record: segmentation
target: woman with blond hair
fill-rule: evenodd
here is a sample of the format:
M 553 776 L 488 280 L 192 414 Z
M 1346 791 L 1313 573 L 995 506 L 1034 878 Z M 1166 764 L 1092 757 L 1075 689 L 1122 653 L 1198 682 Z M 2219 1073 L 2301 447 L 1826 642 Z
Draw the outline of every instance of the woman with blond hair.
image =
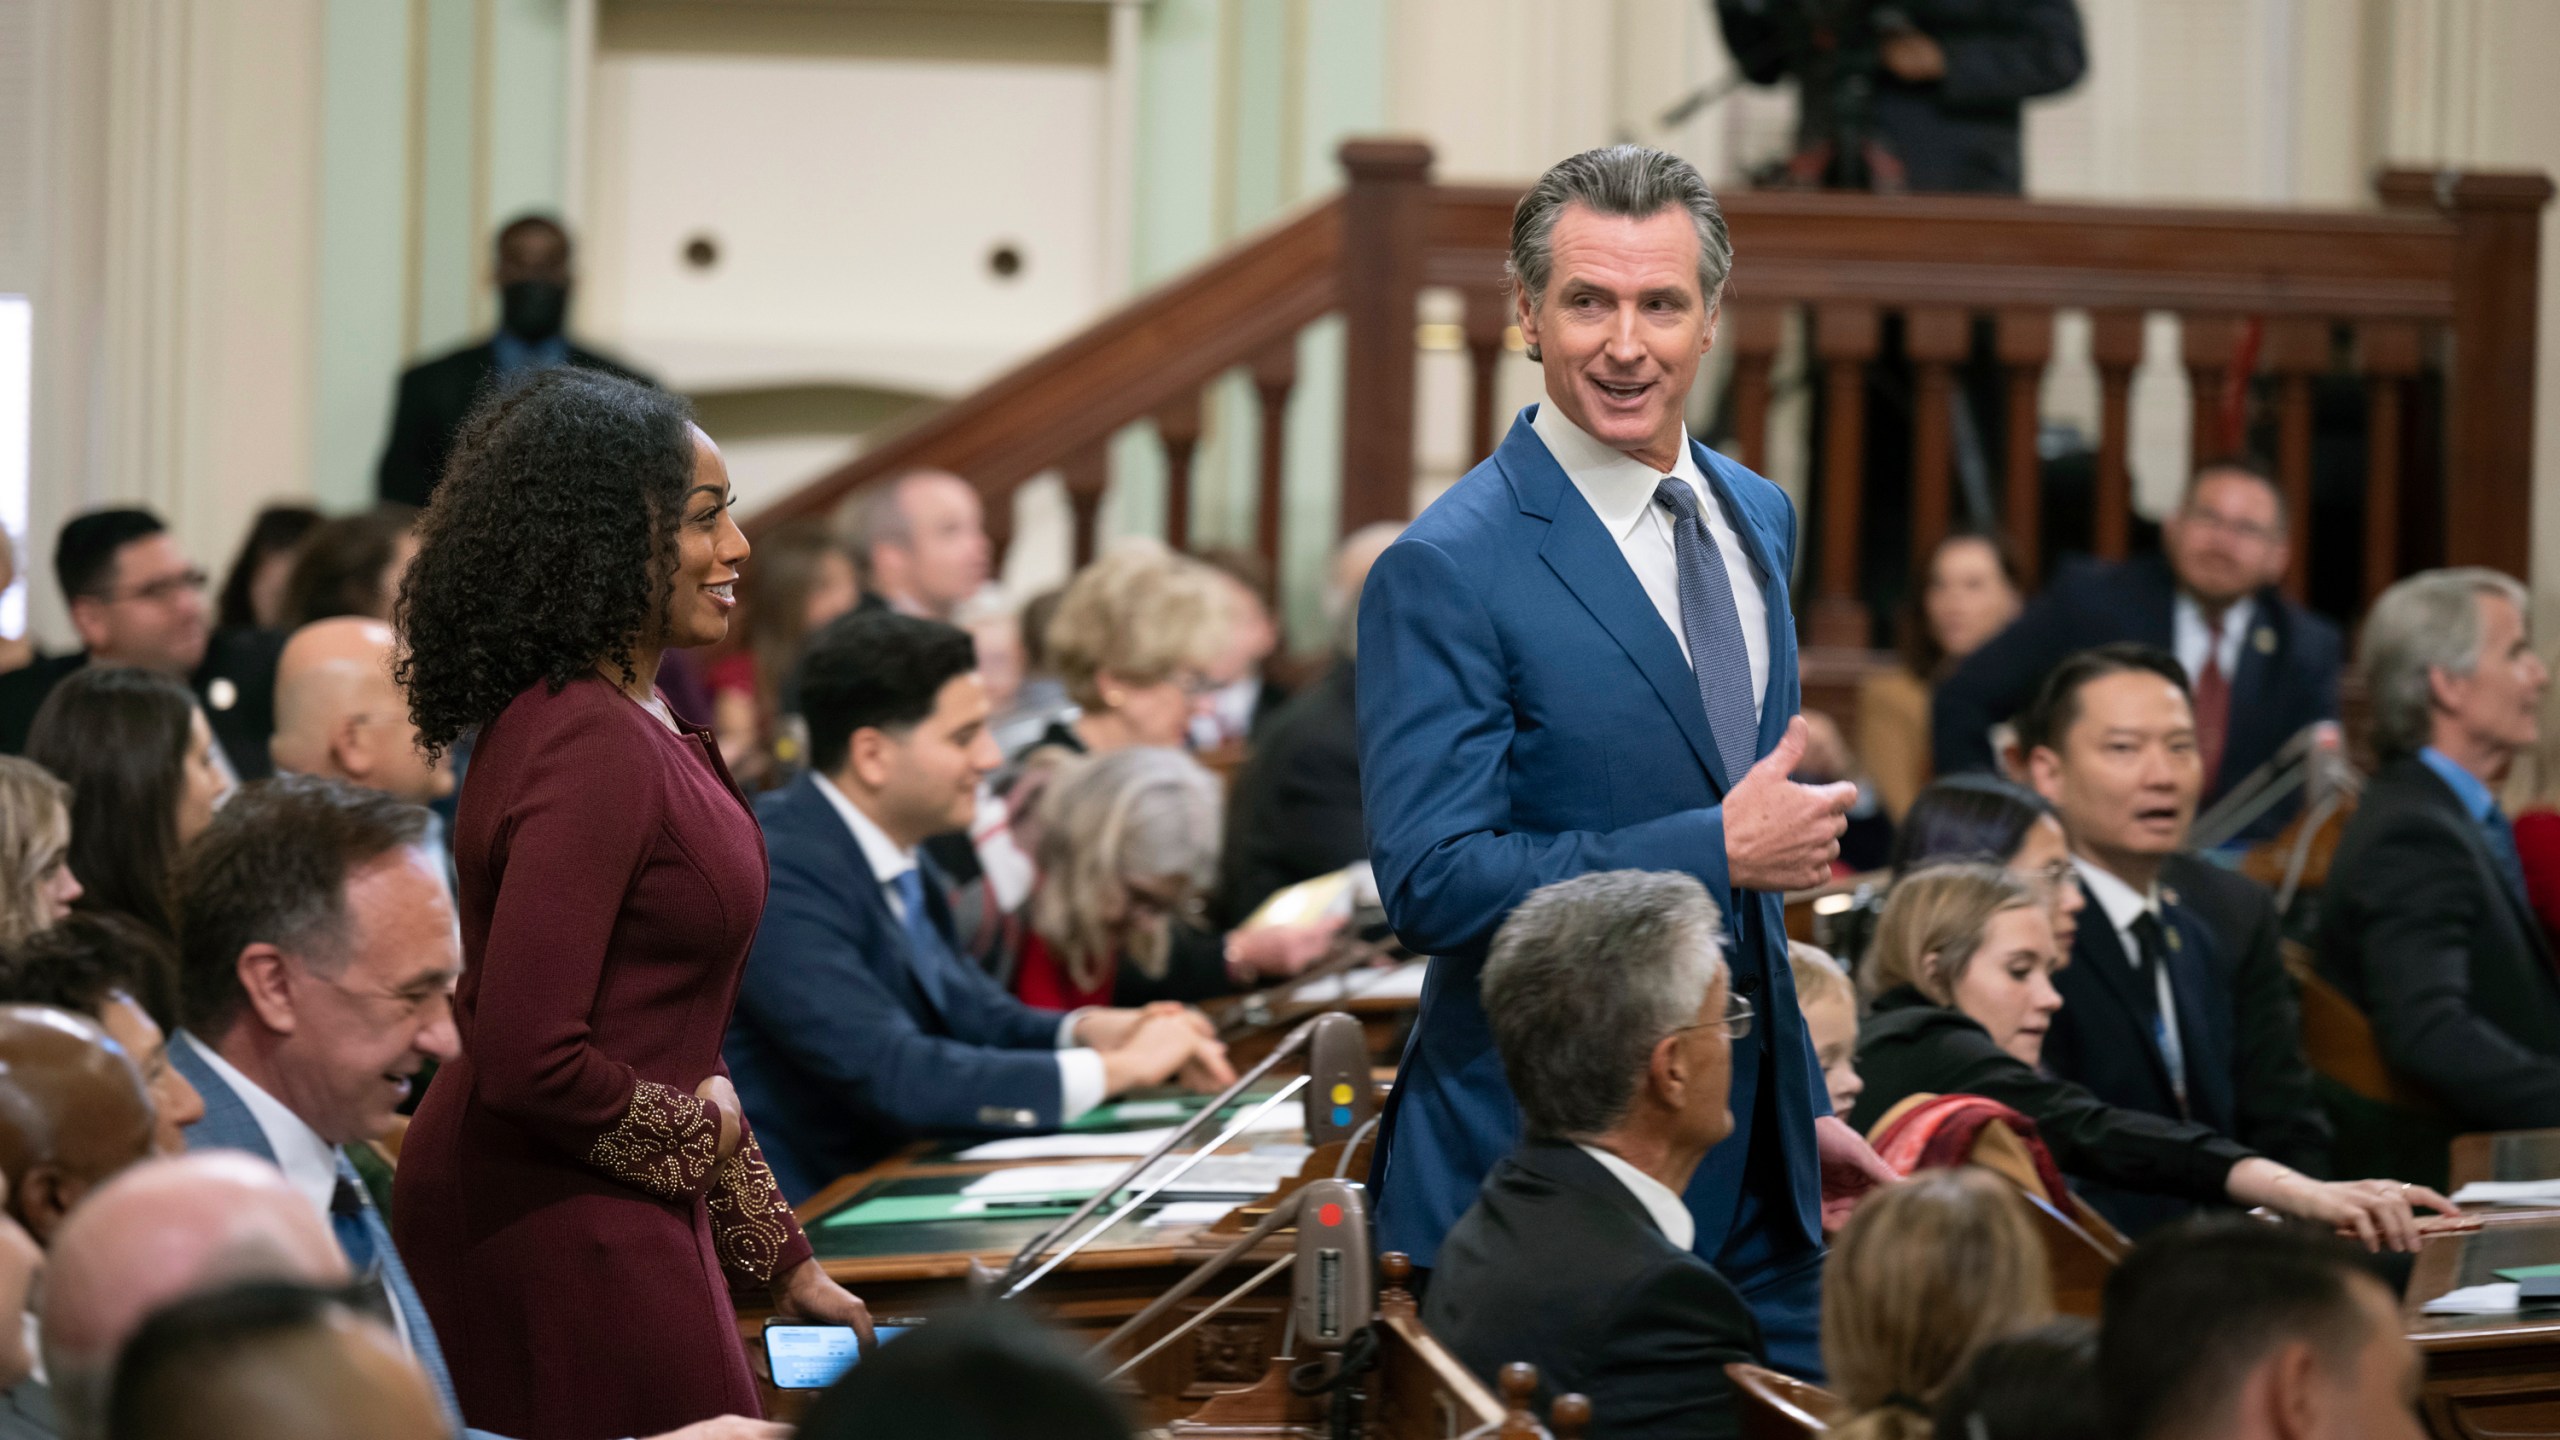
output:
M 2415 1250 L 2419 1240 L 2412 1204 L 2455 1214 L 2449 1202 L 2431 1190 L 2387 1180 L 2323 1183 L 2261 1156 L 2209 1127 L 2109 1105 L 2080 1086 L 2038 1070 L 2045 1030 L 2062 1003 L 2049 978 L 2060 963 L 2045 897 L 2029 882 L 1988 864 L 1954 864 L 1918 870 L 1897 883 L 1889 897 L 1868 959 L 1867 984 L 1875 997 L 1861 1033 L 1856 1067 L 1867 1084 L 1850 1122 L 1864 1133 L 1911 1095 L 1962 1093 L 1997 1100 L 2032 1119 L 2058 1167 L 2071 1178 L 2208 1205 L 2260 1206 L 2337 1229 L 2374 1249 Z
M 1077 754 L 1106 752 L 1130 746 L 1181 747 L 1194 717 L 1206 713 L 1216 691 L 1232 677 L 1215 673 L 1226 657 L 1233 630 L 1231 586 L 1216 570 L 1151 541 L 1130 540 L 1117 545 L 1073 578 L 1060 600 L 1046 636 L 1048 658 L 1079 712 L 1050 726 L 1033 748 L 1055 746 Z
M 1988 1343 L 2039 1325 L 2052 1316 L 2052 1287 L 2044 1245 L 2010 1184 L 1987 1171 L 1969 1168 L 1928 1171 L 1873 1195 L 1858 1207 L 1832 1248 L 1822 1276 L 1821 1345 L 1829 1380 L 1855 1417 L 1831 1428 L 1836 1440 L 1922 1440 L 1932 1434 L 1935 1402 L 1975 1353 Z
M 69 865 L 71 788 L 36 762 L 15 756 L 0 756 L 0 948 L 13 948 L 33 934 L 59 922 L 84 891 Z

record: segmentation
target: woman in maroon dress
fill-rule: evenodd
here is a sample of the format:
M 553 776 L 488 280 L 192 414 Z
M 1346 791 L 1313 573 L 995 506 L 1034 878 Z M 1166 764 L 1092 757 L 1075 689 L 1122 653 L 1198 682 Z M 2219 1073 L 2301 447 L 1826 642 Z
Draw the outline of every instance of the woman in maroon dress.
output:
M 477 730 L 454 838 L 466 970 L 454 1001 L 464 1055 L 436 1076 L 408 1134 L 396 1180 L 396 1241 L 440 1338 L 468 1424 L 525 1440 L 590 1440 L 661 1432 L 725 1412 L 757 1414 L 757 1392 L 736 1327 L 730 1282 L 768 1288 L 782 1312 L 869 1330 L 862 1304 L 826 1277 L 764 1164 L 726 1077 L 719 1050 L 766 891 L 761 835 L 706 730 L 674 717 L 653 685 L 662 652 L 722 639 L 747 544 L 732 520 L 723 461 L 674 397 L 588 371 L 561 368 L 485 405 L 464 430 L 421 526 L 422 546 L 400 596 L 401 678 L 424 744 L 442 748 Z

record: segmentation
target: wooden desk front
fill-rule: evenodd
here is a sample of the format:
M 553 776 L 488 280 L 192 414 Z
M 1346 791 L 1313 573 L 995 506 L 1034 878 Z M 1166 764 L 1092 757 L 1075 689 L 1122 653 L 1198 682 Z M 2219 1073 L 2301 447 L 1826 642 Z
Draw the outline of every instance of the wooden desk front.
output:
M 2449 1177 L 2453 1188 L 2480 1181 L 2527 1181 L 2560 1179 L 2560 1129 L 2467 1133 L 2452 1141 Z
M 2419 1254 L 2405 1297 L 2406 1323 L 2427 1364 L 2422 1409 L 2430 1431 L 2442 1440 L 2504 1440 L 2524 1436 L 2560 1436 L 2560 1311 L 2481 1316 L 2426 1316 L 2419 1312 L 2425 1302 L 2455 1289 L 2493 1282 L 2500 1268 L 2560 1263 L 2560 1214 L 2548 1210 L 2485 1213 L 2481 1230 L 2432 1239 Z

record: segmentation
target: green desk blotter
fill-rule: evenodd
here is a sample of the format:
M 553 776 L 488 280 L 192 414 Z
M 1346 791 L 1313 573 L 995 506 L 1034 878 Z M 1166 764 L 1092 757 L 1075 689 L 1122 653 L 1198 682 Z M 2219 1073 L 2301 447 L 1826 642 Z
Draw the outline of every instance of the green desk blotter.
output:
M 1018 1219 L 1056 1217 L 1071 1213 L 1081 1201 L 1080 1197 L 1062 1201 L 1032 1197 L 1010 1197 L 1006 1203 L 990 1204 L 957 1193 L 886 1195 L 875 1197 L 830 1214 L 818 1223 L 823 1228 L 891 1225 L 959 1219 Z
M 2498 1279 L 2519 1282 L 2539 1277 L 2560 1276 L 2560 1263 L 2503 1268 L 2493 1272 Z

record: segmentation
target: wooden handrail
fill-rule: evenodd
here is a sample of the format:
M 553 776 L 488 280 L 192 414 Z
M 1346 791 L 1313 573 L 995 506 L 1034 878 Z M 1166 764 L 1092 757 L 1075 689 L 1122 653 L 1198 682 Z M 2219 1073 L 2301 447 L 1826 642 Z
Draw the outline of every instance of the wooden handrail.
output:
M 1103 441 L 1122 426 L 1146 416 L 1339 306 L 1344 203 L 1336 195 L 1151 290 L 1087 328 L 890 436 L 864 454 L 756 513 L 745 526 L 751 538 L 786 520 L 825 514 L 872 480 L 917 467 L 946 468 L 967 478 L 992 502 L 1071 452 Z
M 2540 211 L 2553 193 L 2542 175 L 2390 172 L 2378 178 L 2381 211 L 2258 210 L 1735 189 L 1721 198 L 1738 257 L 1726 301 L 1726 340 L 1736 351 L 1736 431 L 1746 464 L 1761 464 L 1781 312 L 1810 309 L 1811 373 L 1829 397 L 1820 485 L 1829 500 L 1824 565 L 1808 589 L 1816 641 L 1863 646 L 1866 615 L 1855 594 L 1858 492 L 1863 483 L 1860 380 L 1887 314 L 1909 317 L 1918 386 L 1943 400 L 1980 317 L 1994 319 L 2012 417 L 1985 448 L 2005 460 L 2006 525 L 2036 566 L 2036 395 L 2057 310 L 2087 310 L 2102 393 L 2093 549 L 2121 555 L 2130 529 L 2129 398 L 2150 312 L 2174 312 L 2188 327 L 2179 362 L 2208 402 L 2242 354 L 2275 381 L 2281 479 L 2296 503 L 2295 593 L 2306 578 L 2312 381 L 2331 367 L 2337 326 L 2354 328 L 2353 356 L 2374 399 L 2372 493 L 2389 508 L 2409 489 L 2443 514 L 2399 544 L 2393 507 L 2367 517 L 2364 570 L 2368 595 L 2405 561 L 2528 569 Z M 1141 297 L 756 515 L 749 531 L 830 510 L 863 484 L 918 465 L 952 469 L 979 487 L 1001 534 L 1013 489 L 1038 472 L 1060 470 L 1076 513 L 1079 558 L 1091 551 L 1113 433 L 1139 420 L 1157 420 L 1172 476 L 1187 478 L 1204 388 L 1230 371 L 1249 371 L 1262 403 L 1257 538 L 1274 558 L 1294 337 L 1313 320 L 1339 311 L 1344 321 L 1340 527 L 1409 514 L 1415 450 L 1417 299 L 1425 288 L 1460 290 L 1474 385 L 1466 444 L 1480 453 L 1505 419 L 1492 411 L 1508 234 L 1519 187 L 1432 184 L 1429 149 L 1415 141 L 1363 140 L 1342 147 L 1348 188 Z M 2442 462 L 2403 471 L 2404 387 L 2437 354 L 2448 374 L 2441 415 Z M 1932 510 L 1911 527 L 1917 542 L 1940 532 L 1949 495 L 1944 426 L 1932 419 L 1911 483 Z M 1168 496 L 1173 542 L 1186 543 L 1187 495 Z

